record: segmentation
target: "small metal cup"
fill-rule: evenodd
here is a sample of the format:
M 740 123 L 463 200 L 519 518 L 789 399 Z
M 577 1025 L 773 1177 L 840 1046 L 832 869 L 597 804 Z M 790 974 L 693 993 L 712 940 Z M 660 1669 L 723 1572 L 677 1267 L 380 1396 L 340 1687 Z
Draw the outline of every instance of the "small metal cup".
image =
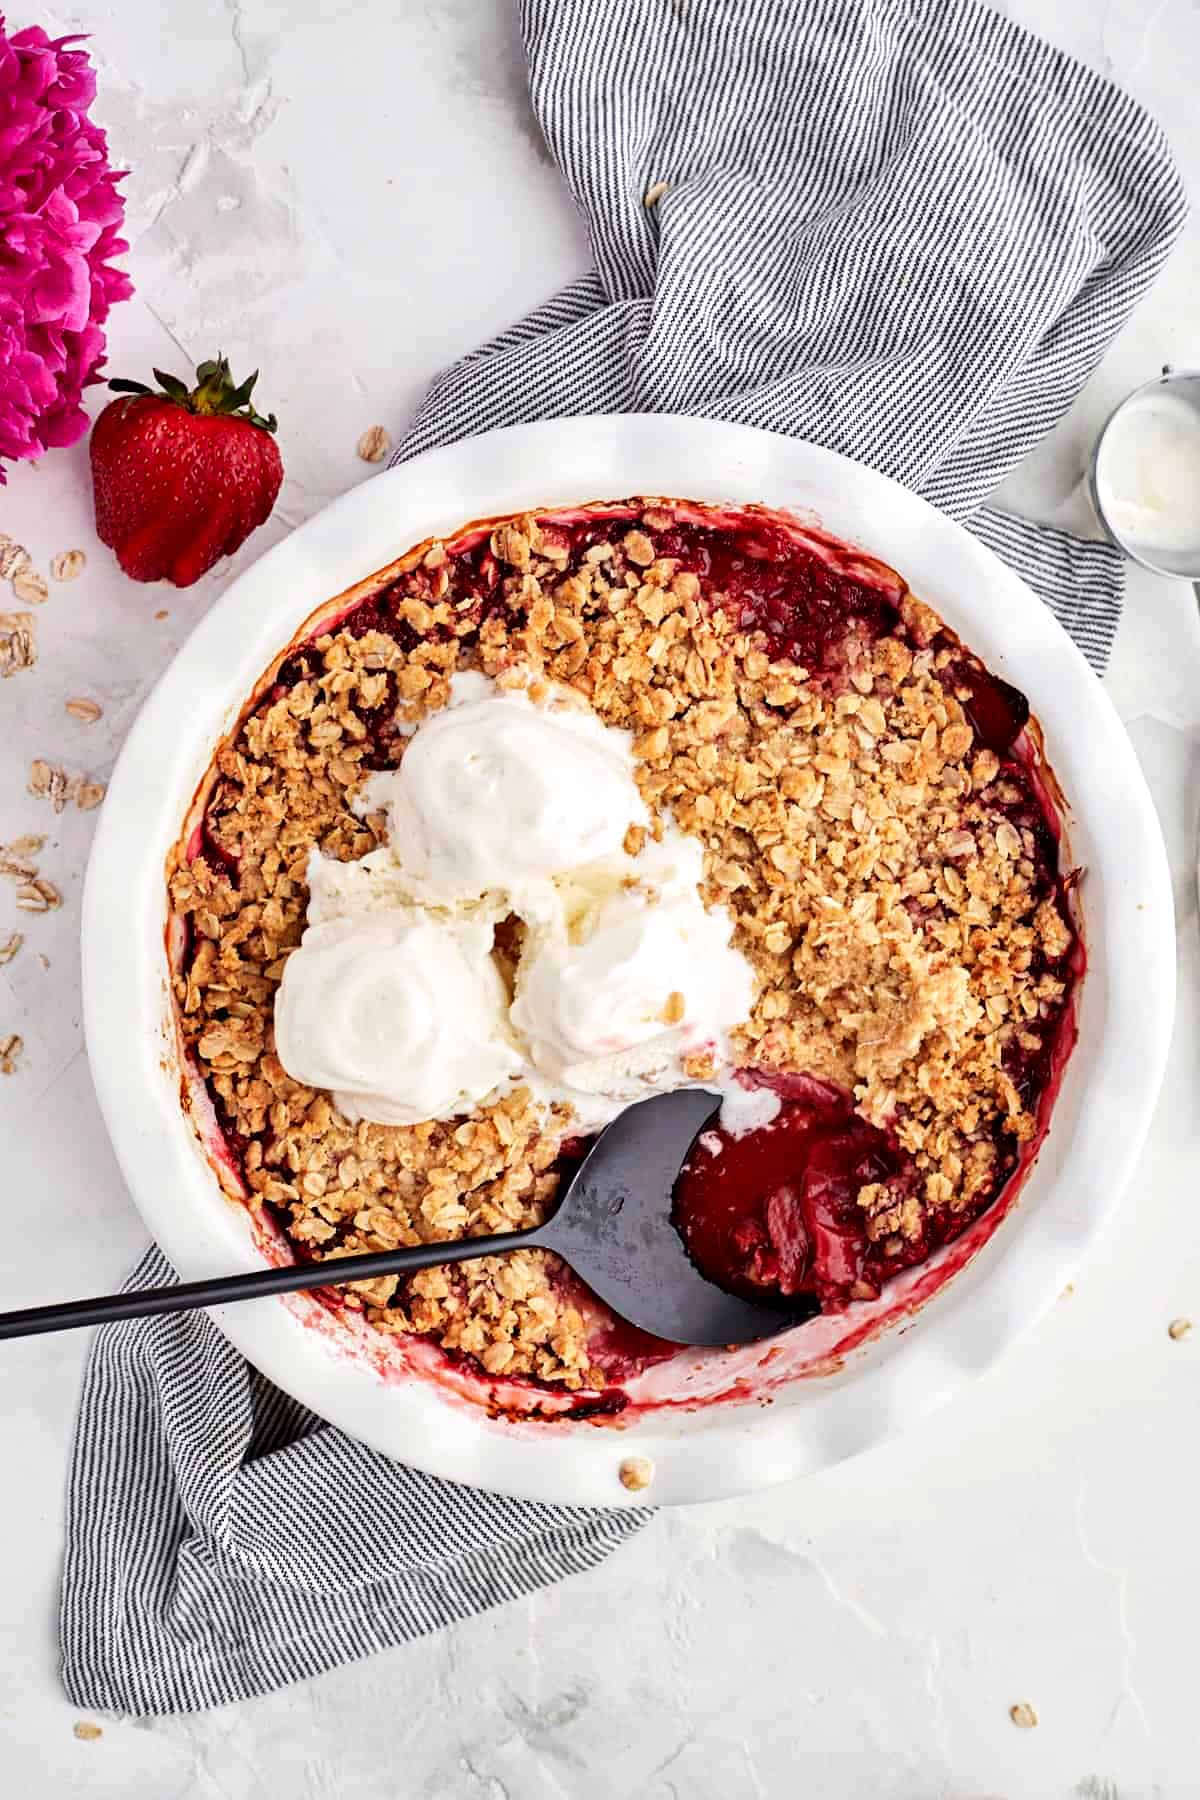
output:
M 1088 470 L 1089 492 L 1096 515 L 1110 540 L 1133 561 L 1154 573 L 1174 578 L 1191 580 L 1200 604 L 1200 518 L 1197 523 L 1198 548 L 1195 552 L 1163 552 L 1160 560 L 1147 556 L 1144 542 L 1135 548 L 1114 526 L 1104 507 L 1098 479 L 1098 472 L 1105 443 L 1115 421 L 1135 403 L 1152 390 L 1166 388 L 1190 407 L 1200 421 L 1200 370 L 1175 371 L 1169 365 L 1164 367 L 1161 374 L 1132 391 L 1111 413 L 1096 441 Z
M 1136 549 L 1122 537 L 1106 514 L 1099 489 L 1098 470 L 1105 439 L 1114 422 L 1132 403 L 1156 388 L 1166 387 L 1185 401 L 1200 416 L 1200 371 L 1175 371 L 1168 365 L 1163 368 L 1161 375 L 1133 390 L 1110 415 L 1096 442 L 1089 467 L 1089 490 L 1095 512 L 1110 540 L 1132 560 L 1156 574 L 1191 580 L 1195 597 L 1200 607 L 1200 555 L 1194 561 L 1186 554 L 1164 556 L 1160 562 L 1145 555 L 1145 546 Z M 1200 863 L 1197 864 L 1197 882 L 1200 887 Z

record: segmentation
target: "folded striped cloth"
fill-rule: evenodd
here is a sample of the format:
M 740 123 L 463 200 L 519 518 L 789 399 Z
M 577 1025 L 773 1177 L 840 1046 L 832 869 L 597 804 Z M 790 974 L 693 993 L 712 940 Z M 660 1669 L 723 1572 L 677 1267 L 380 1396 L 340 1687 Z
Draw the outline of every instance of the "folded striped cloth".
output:
M 735 0 L 526 0 L 522 9 L 533 104 L 549 146 L 588 224 L 595 270 L 436 380 L 392 461 L 501 425 L 579 413 L 650 410 L 737 421 L 813 441 L 878 468 L 964 522 L 1046 600 L 1100 673 L 1112 647 L 1122 598 L 1122 560 L 1116 549 L 1003 516 L 981 503 L 1061 417 L 1164 262 L 1186 219 L 1186 201 L 1161 130 L 1130 97 L 976 0 Z
M 1061 416 L 1164 260 L 1185 219 L 1183 194 L 1161 134 L 1140 108 L 1110 85 L 973 0 L 525 0 L 522 11 L 534 107 L 551 150 L 589 224 L 595 271 L 450 370 L 433 385 L 396 459 L 496 426 L 548 416 L 619 410 L 670 411 L 746 422 L 818 441 L 895 476 L 965 523 L 1033 585 L 1102 670 L 1120 613 L 1120 562 L 1113 549 L 1008 519 L 983 504 L 990 490 Z M 531 1505 L 442 1482 L 379 1456 L 327 1427 L 252 1371 L 204 1315 L 114 1325 L 97 1334 L 88 1365 L 71 1473 L 61 1622 L 65 1687 L 77 1704 L 143 1714 L 184 1711 L 252 1695 L 434 1629 L 593 1565 L 649 1515 Z M 174 1279 L 160 1253 L 151 1250 L 131 1285 Z

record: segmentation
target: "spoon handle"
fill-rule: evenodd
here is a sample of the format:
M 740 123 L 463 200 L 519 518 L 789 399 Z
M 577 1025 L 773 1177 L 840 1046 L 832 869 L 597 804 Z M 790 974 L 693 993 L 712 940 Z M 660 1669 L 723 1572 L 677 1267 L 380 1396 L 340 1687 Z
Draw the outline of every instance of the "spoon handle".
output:
M 539 1229 L 413 1246 L 312 1263 L 292 1264 L 160 1288 L 136 1290 L 8 1312 L 0 1315 L 0 1338 L 20 1337 L 108 1323 L 112 1321 L 195 1309 L 307 1289 L 326 1288 L 392 1274 L 408 1274 L 429 1267 L 512 1251 L 539 1242 Z

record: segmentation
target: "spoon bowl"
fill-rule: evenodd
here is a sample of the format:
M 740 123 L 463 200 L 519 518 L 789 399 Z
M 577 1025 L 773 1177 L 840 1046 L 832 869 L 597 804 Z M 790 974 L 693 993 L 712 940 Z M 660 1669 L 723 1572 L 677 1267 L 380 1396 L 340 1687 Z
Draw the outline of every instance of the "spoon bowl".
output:
M 786 1310 L 745 1300 L 720 1288 L 699 1273 L 672 1221 L 672 1189 L 695 1139 L 720 1109 L 719 1097 L 702 1089 L 682 1089 L 630 1106 L 605 1129 L 576 1174 L 553 1217 L 533 1234 L 538 1243 L 557 1252 L 614 1312 L 644 1330 L 674 1343 L 690 1345 L 734 1345 L 773 1335 L 791 1322 Z

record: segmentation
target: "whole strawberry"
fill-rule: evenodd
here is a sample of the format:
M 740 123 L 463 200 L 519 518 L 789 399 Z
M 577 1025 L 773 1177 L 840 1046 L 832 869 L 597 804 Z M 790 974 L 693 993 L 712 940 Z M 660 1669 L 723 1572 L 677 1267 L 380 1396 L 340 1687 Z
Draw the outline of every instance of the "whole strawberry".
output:
M 264 420 L 249 403 L 258 372 L 237 386 L 225 358 L 199 364 L 193 390 L 175 377 L 153 370 L 161 393 L 131 381 L 113 380 L 110 387 L 132 397 L 114 400 L 102 411 L 92 431 L 91 454 L 97 531 L 101 541 L 115 550 L 122 569 L 136 581 L 165 579 L 182 588 L 193 583 L 222 556 L 233 552 L 271 514 L 283 476 L 274 414 Z

